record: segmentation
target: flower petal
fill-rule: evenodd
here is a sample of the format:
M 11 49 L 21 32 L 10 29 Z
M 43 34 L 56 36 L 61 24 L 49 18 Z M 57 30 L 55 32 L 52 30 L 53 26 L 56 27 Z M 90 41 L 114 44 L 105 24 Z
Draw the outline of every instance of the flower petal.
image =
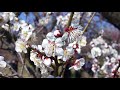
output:
M 44 48 L 49 44 L 47 39 L 44 39 L 42 43 L 42 47 Z
M 3 61 L 4 59 L 4 57 L 2 56 L 0 56 L 0 61 Z
M 0 61 L 0 66 L 1 68 L 5 68 L 7 64 L 5 61 Z

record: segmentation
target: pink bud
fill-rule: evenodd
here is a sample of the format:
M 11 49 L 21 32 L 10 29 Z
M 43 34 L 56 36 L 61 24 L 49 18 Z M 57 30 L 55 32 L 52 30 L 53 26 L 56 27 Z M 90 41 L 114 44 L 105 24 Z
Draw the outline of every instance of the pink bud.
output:
M 60 31 L 59 30 L 55 30 L 54 32 L 54 36 L 57 37 L 61 37 L 62 35 Z

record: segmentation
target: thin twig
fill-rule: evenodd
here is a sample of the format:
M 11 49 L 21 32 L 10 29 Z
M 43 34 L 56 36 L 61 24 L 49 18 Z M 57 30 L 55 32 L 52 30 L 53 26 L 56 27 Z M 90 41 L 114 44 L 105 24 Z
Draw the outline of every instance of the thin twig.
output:
M 89 20 L 83 31 L 83 33 L 86 32 L 87 29 L 94 16 L 96 13 L 95 11 Z
M 114 73 L 113 78 L 118 78 L 118 77 L 117 73 L 120 66 L 120 62 L 119 60 L 119 64 Z
M 63 76 L 63 74 L 65 71 L 65 66 L 63 64 L 62 69 L 59 75 L 59 76 Z
M 22 53 L 18 53 L 18 54 L 20 57 L 20 59 L 22 63 L 21 76 L 23 72 L 23 70 L 24 68 L 29 75 L 30 75 L 30 73 L 27 68 L 27 66 L 26 66 L 21 54 Z
M 74 15 L 74 12 L 71 12 L 71 14 L 66 28 L 67 28 L 71 25 L 72 19 Z M 60 73 L 60 77 L 61 75 L 63 77 L 65 70 L 67 64 L 65 63 L 64 65 L 63 63 L 62 70 Z
M 80 15 L 79 26 L 81 24 L 83 16 L 84 16 L 85 12 L 84 12 Z
M 22 78 L 22 76 L 21 76 L 11 67 L 12 66 L 7 63 L 7 65 L 9 68 L 9 70 L 10 68 L 13 73 L 14 74 L 18 76 L 20 78 Z
M 21 54 L 19 52 L 18 54 L 22 63 L 22 66 L 20 72 L 20 76 L 24 75 L 23 74 L 24 66 L 24 61 Z
M 71 12 L 69 20 L 66 27 L 67 29 L 71 24 L 72 20 L 74 13 L 75 12 Z
M 65 69 L 67 65 L 66 63 L 63 67 L 63 69 L 60 74 L 61 77 L 64 77 Z

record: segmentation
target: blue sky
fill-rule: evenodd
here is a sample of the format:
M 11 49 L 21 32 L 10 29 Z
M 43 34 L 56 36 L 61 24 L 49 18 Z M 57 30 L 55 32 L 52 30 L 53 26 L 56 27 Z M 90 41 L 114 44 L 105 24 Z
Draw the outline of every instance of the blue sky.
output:
M 26 16 L 25 12 L 22 12 L 19 16 L 18 18 L 21 20 L 24 20 L 28 23 L 34 25 L 35 16 L 34 15 L 32 12 L 29 12 L 27 16 Z M 104 28 L 102 29 L 106 28 L 110 28 L 112 25 L 109 23 L 105 21 L 101 21 L 103 22 L 97 22 L 96 25 L 100 28 Z M 99 21 L 101 19 L 97 16 L 96 15 L 93 19 L 96 21 Z M 39 15 L 42 16 L 43 16 L 42 12 L 39 12 Z

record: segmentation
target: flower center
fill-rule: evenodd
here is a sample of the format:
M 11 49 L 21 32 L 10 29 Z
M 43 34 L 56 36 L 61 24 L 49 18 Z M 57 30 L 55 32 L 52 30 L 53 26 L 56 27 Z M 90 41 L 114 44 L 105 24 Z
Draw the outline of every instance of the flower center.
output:
M 74 28 L 71 26 L 65 29 L 66 32 L 71 32 L 76 29 L 78 28 Z
M 52 51 L 52 55 L 53 55 L 55 47 L 54 42 L 51 42 L 50 45 L 51 46 L 47 49 L 49 49 L 48 51 L 49 55 Z
M 64 55 L 67 56 L 68 54 L 67 50 L 64 50 Z

